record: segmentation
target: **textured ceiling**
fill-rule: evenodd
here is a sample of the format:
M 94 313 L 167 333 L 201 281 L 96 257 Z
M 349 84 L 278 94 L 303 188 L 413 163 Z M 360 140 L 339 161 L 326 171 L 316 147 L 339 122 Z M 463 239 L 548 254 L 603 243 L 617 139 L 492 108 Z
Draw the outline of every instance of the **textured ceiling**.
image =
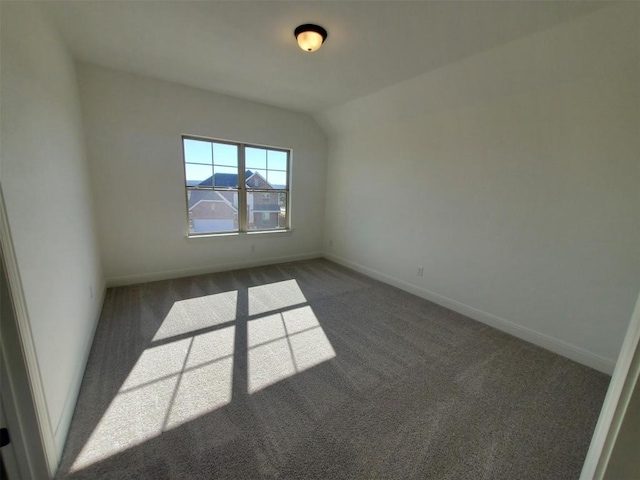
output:
M 600 8 L 609 2 L 555 1 L 339 1 L 224 1 L 212 2 L 178 1 L 49 1 L 41 4 L 57 26 L 74 55 L 80 60 L 299 111 L 315 113 L 540 30 Z M 293 36 L 293 28 L 302 23 L 318 23 L 329 31 L 328 39 L 320 51 L 310 54 L 299 51 Z

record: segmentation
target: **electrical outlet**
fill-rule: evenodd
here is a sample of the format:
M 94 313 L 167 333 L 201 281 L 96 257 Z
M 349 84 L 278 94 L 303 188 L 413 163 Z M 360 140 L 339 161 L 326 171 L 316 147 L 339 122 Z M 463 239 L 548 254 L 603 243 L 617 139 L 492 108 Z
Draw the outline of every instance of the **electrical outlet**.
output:
M 418 276 L 422 277 L 424 272 L 424 267 L 420 266 L 419 268 L 418 266 L 417 272 L 417 276 Z

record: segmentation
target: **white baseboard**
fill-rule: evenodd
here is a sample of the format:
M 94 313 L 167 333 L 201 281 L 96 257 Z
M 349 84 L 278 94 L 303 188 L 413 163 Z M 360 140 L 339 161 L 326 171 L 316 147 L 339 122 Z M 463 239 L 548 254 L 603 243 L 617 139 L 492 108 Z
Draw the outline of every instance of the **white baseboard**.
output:
M 380 281 L 396 287 L 488 325 L 502 331 L 563 356 L 604 373 L 611 375 L 615 366 L 615 360 L 605 358 L 577 346 L 555 338 L 548 335 L 517 324 L 513 322 L 464 304 L 452 299 L 409 283 L 405 281 L 351 261 L 339 256 L 325 252 L 323 256 L 328 259 Z
M 94 315 L 94 321 L 91 334 L 86 343 L 81 363 L 80 363 L 66 397 L 62 412 L 54 431 L 54 438 L 59 455 L 61 457 L 77 402 L 82 382 L 93 344 L 104 302 L 107 288 L 106 281 L 104 281 L 100 290 L 101 294 L 100 301 Z
M 107 280 L 107 288 L 112 287 L 130 285 L 149 282 L 213 273 L 268 265 L 319 258 L 323 256 L 322 252 L 311 252 L 309 253 L 259 259 L 255 259 L 239 262 L 235 262 L 183 269 L 148 273 L 128 276 L 115 277 Z

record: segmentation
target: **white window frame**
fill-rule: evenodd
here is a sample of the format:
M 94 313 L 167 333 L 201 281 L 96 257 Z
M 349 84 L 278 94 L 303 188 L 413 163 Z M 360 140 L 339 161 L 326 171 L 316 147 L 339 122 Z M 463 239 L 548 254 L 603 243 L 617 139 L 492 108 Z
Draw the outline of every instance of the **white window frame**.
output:
M 240 234 L 254 234 L 291 231 L 291 173 L 292 149 L 288 148 L 278 147 L 198 136 L 183 134 L 181 140 L 183 171 L 183 183 L 185 190 L 185 198 L 187 233 L 188 238 L 224 236 Z M 238 188 L 215 187 L 215 173 L 212 167 L 212 186 L 187 186 L 186 169 L 186 162 L 184 140 L 192 140 L 231 145 L 238 147 Z M 238 198 L 238 230 L 232 230 L 216 232 L 208 232 L 196 233 L 191 231 L 191 221 L 189 213 L 189 192 L 194 190 L 223 191 L 230 191 L 237 192 Z M 262 189 L 246 185 L 245 148 L 253 148 L 286 153 L 287 157 L 286 168 L 286 183 L 285 188 Z M 248 206 L 248 197 L 250 193 L 256 194 L 274 193 L 278 194 L 285 193 L 286 197 L 285 226 L 265 229 L 249 229 Z M 212 158 L 212 165 L 216 160 Z M 278 219 L 281 212 L 278 210 Z

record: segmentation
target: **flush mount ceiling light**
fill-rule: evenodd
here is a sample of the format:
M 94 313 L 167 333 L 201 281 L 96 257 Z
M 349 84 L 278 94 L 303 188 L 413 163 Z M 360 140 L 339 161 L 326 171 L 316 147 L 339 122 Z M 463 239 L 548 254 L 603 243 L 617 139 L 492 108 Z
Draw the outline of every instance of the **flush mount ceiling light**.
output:
M 298 26 L 295 30 L 294 34 L 301 49 L 307 52 L 314 52 L 320 48 L 327 37 L 327 31 L 323 28 L 317 25 L 311 24 L 306 24 Z

